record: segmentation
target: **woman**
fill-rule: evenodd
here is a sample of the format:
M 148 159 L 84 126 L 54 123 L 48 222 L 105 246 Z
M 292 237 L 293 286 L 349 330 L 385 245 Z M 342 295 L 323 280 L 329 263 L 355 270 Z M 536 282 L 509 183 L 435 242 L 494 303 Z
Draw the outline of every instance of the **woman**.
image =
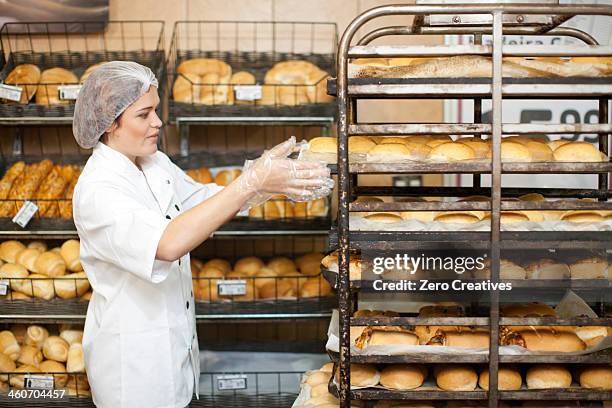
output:
M 185 407 L 198 390 L 199 364 L 189 253 L 240 210 L 259 203 L 274 194 L 283 194 L 296 200 L 306 201 L 328 195 L 333 184 L 323 164 L 287 159 L 296 146 L 294 137 L 264 153 L 262 157 L 246 166 L 241 176 L 225 188 L 212 184 L 197 184 L 157 149 L 161 121 L 155 112 L 160 101 L 157 92 L 158 83 L 150 69 L 133 62 L 114 61 L 104 64 L 90 75 L 83 85 L 76 102 L 73 127 L 74 136 L 81 147 L 94 149 L 76 185 L 73 199 L 74 219 L 81 242 L 81 261 L 94 290 L 88 309 L 83 342 L 86 368 L 94 402 L 99 408 Z

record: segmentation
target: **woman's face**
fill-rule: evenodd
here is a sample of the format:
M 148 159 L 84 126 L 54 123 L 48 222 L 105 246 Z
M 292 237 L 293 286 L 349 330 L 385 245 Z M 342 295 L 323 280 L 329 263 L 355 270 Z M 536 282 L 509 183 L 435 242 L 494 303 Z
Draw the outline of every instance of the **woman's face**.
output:
M 151 86 L 149 90 L 123 112 L 119 121 L 114 123 L 110 130 L 110 134 L 107 140 L 107 144 L 126 155 L 133 160 L 137 157 L 154 154 L 157 150 L 157 143 L 162 122 L 155 111 L 160 102 L 156 87 Z

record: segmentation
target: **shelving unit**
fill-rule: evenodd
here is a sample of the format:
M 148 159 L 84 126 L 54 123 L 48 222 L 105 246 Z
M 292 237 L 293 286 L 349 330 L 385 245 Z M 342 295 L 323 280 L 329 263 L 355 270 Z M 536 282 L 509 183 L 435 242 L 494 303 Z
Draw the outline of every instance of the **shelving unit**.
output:
M 526 1 L 513 2 L 433 0 L 417 0 L 417 5 L 390 5 L 373 8 L 356 17 L 347 27 L 339 42 L 337 78 L 328 81 L 328 92 L 338 97 L 338 163 L 333 169 L 338 172 L 339 204 L 338 223 L 330 233 L 330 245 L 338 251 L 339 274 L 323 270 L 323 274 L 338 291 L 340 324 L 340 353 L 330 353 L 339 371 L 339 382 L 330 381 L 329 390 L 340 399 L 342 408 L 349 408 L 351 400 L 362 400 L 367 408 L 378 400 L 488 400 L 489 407 L 495 408 L 500 400 L 608 400 L 611 396 L 608 391 L 583 389 L 499 391 L 497 373 L 499 363 L 540 362 L 593 364 L 611 361 L 610 349 L 584 356 L 507 356 L 499 354 L 498 339 L 501 325 L 611 325 L 610 319 L 499 318 L 500 292 L 494 291 L 486 295 L 487 314 L 472 318 L 356 318 L 352 317 L 358 294 L 371 288 L 371 281 L 350 280 L 349 262 L 352 250 L 372 250 L 379 251 L 454 248 L 487 250 L 491 261 L 491 282 L 500 283 L 500 251 L 511 249 L 610 249 L 611 232 L 502 232 L 500 218 L 502 210 L 588 209 L 610 210 L 608 174 L 612 171 L 608 141 L 610 132 L 608 105 L 612 89 L 612 78 L 503 78 L 502 73 L 502 56 L 611 56 L 612 49 L 597 44 L 591 36 L 578 30 L 559 26 L 570 18 L 580 15 L 612 16 L 611 6 L 560 5 L 554 0 L 546 0 L 536 5 Z M 488 327 L 490 336 L 489 353 L 485 355 L 448 356 L 417 354 L 398 356 L 355 356 L 351 354 L 350 328 L 354 326 L 467 325 Z M 348 139 L 357 135 L 396 136 L 407 135 L 490 135 L 492 139 L 492 161 L 479 163 L 356 163 L 349 160 Z M 352 362 L 381 364 L 398 363 L 489 363 L 490 391 L 453 392 L 436 390 L 395 391 L 371 388 L 350 390 L 350 366 Z M 443 57 L 459 55 L 478 55 L 492 57 L 492 76 L 487 78 L 348 78 L 349 61 L 356 58 Z M 609 160 L 599 163 L 501 163 L 501 135 L 510 133 L 524 135 L 579 133 L 597 133 L 599 149 Z M 358 231 L 350 229 L 349 216 L 352 212 L 397 211 L 454 211 L 491 211 L 490 232 L 466 232 Z M 402 124 L 398 123 L 358 123 L 357 101 L 363 99 L 431 99 L 475 99 L 475 123 Z M 586 125 L 511 124 L 502 122 L 502 99 L 595 99 L 599 104 L 599 123 Z M 596 198 L 599 202 L 502 202 L 501 195 L 514 197 L 526 193 L 520 189 L 502 189 L 501 175 L 508 173 L 541 174 L 599 174 L 598 189 L 543 189 L 542 194 L 558 198 Z M 357 174 L 474 173 L 474 187 L 411 188 L 359 186 Z M 475 39 L 475 45 L 437 46 L 371 45 L 372 40 L 392 35 L 426 35 L 431 34 L 472 34 Z M 587 46 L 558 47 L 502 45 L 502 34 L 570 36 L 582 40 Z M 483 194 L 491 197 L 489 202 L 414 202 L 352 203 L 357 195 L 462 197 Z M 520 290 L 551 290 L 556 287 L 609 292 L 610 281 L 525 281 L 516 283 Z M 358 40 L 355 33 L 367 23 L 386 16 L 414 16 L 413 25 L 382 27 L 366 34 Z M 481 123 L 482 99 L 492 99 L 492 124 Z M 491 174 L 492 188 L 481 188 L 481 174 Z M 492 35 L 492 45 L 482 45 L 482 35 Z

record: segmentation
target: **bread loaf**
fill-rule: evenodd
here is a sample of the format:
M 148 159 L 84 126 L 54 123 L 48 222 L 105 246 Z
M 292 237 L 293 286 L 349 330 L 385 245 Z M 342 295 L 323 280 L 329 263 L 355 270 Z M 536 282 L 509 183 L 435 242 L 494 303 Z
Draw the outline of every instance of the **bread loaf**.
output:
M 516 367 L 508 366 L 500 366 L 498 370 L 498 389 L 504 391 L 509 391 L 520 390 L 522 386 L 522 377 L 520 371 Z M 489 390 L 489 372 L 488 368 L 483 370 L 480 374 L 478 383 L 481 388 L 485 390 Z
M 60 67 L 56 67 L 54 68 L 46 69 L 41 73 L 39 85 L 35 97 L 37 104 L 44 105 L 69 104 L 69 100 L 61 100 L 59 97 L 59 85 L 78 84 L 79 80 L 71 71 Z
M 588 142 L 574 142 L 565 144 L 556 148 L 553 154 L 556 161 L 569 162 L 599 162 L 603 160 L 602 154 L 596 149 L 594 145 Z
M 423 383 L 427 374 L 427 371 L 424 366 L 405 364 L 391 364 L 393 365 L 388 365 L 380 372 L 380 385 L 388 389 L 399 390 L 408 390 L 420 387 Z
M 582 388 L 612 390 L 612 366 L 608 365 L 594 365 L 585 367 L 579 372 L 579 383 Z
M 30 64 L 21 64 L 14 67 L 3 82 L 6 84 L 21 87 L 22 91 L 20 97 L 19 103 L 26 104 L 34 97 L 37 91 L 41 76 L 41 71 L 36 65 Z
M 59 217 L 59 211 L 58 200 L 62 198 L 68 183 L 62 175 L 60 166 L 54 166 L 53 168 L 42 182 L 35 194 L 35 198 L 37 199 L 37 204 L 39 208 L 38 213 L 41 218 L 55 218 Z
M 472 366 L 459 364 L 454 364 L 452 365 L 444 365 L 436 366 L 434 372 L 437 384 L 440 389 L 447 391 L 472 391 L 476 389 L 478 379 L 478 375 Z
M 379 383 L 380 379 L 380 374 L 374 365 L 366 364 L 351 364 L 350 369 L 351 375 L 350 377 L 351 387 L 371 387 L 375 386 Z M 337 370 L 335 380 L 339 383 L 339 370 Z

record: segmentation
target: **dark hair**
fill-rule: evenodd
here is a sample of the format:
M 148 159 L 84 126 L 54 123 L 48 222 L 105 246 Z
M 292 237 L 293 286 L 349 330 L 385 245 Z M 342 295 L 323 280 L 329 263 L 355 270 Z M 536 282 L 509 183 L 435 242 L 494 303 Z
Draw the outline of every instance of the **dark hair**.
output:
M 124 112 L 123 112 L 114 120 L 113 124 L 117 123 L 116 124 L 118 128 L 119 127 L 121 126 L 122 117 Z M 108 132 L 106 132 L 102 134 L 99 139 L 100 142 L 103 142 L 104 137 L 106 136 Z

